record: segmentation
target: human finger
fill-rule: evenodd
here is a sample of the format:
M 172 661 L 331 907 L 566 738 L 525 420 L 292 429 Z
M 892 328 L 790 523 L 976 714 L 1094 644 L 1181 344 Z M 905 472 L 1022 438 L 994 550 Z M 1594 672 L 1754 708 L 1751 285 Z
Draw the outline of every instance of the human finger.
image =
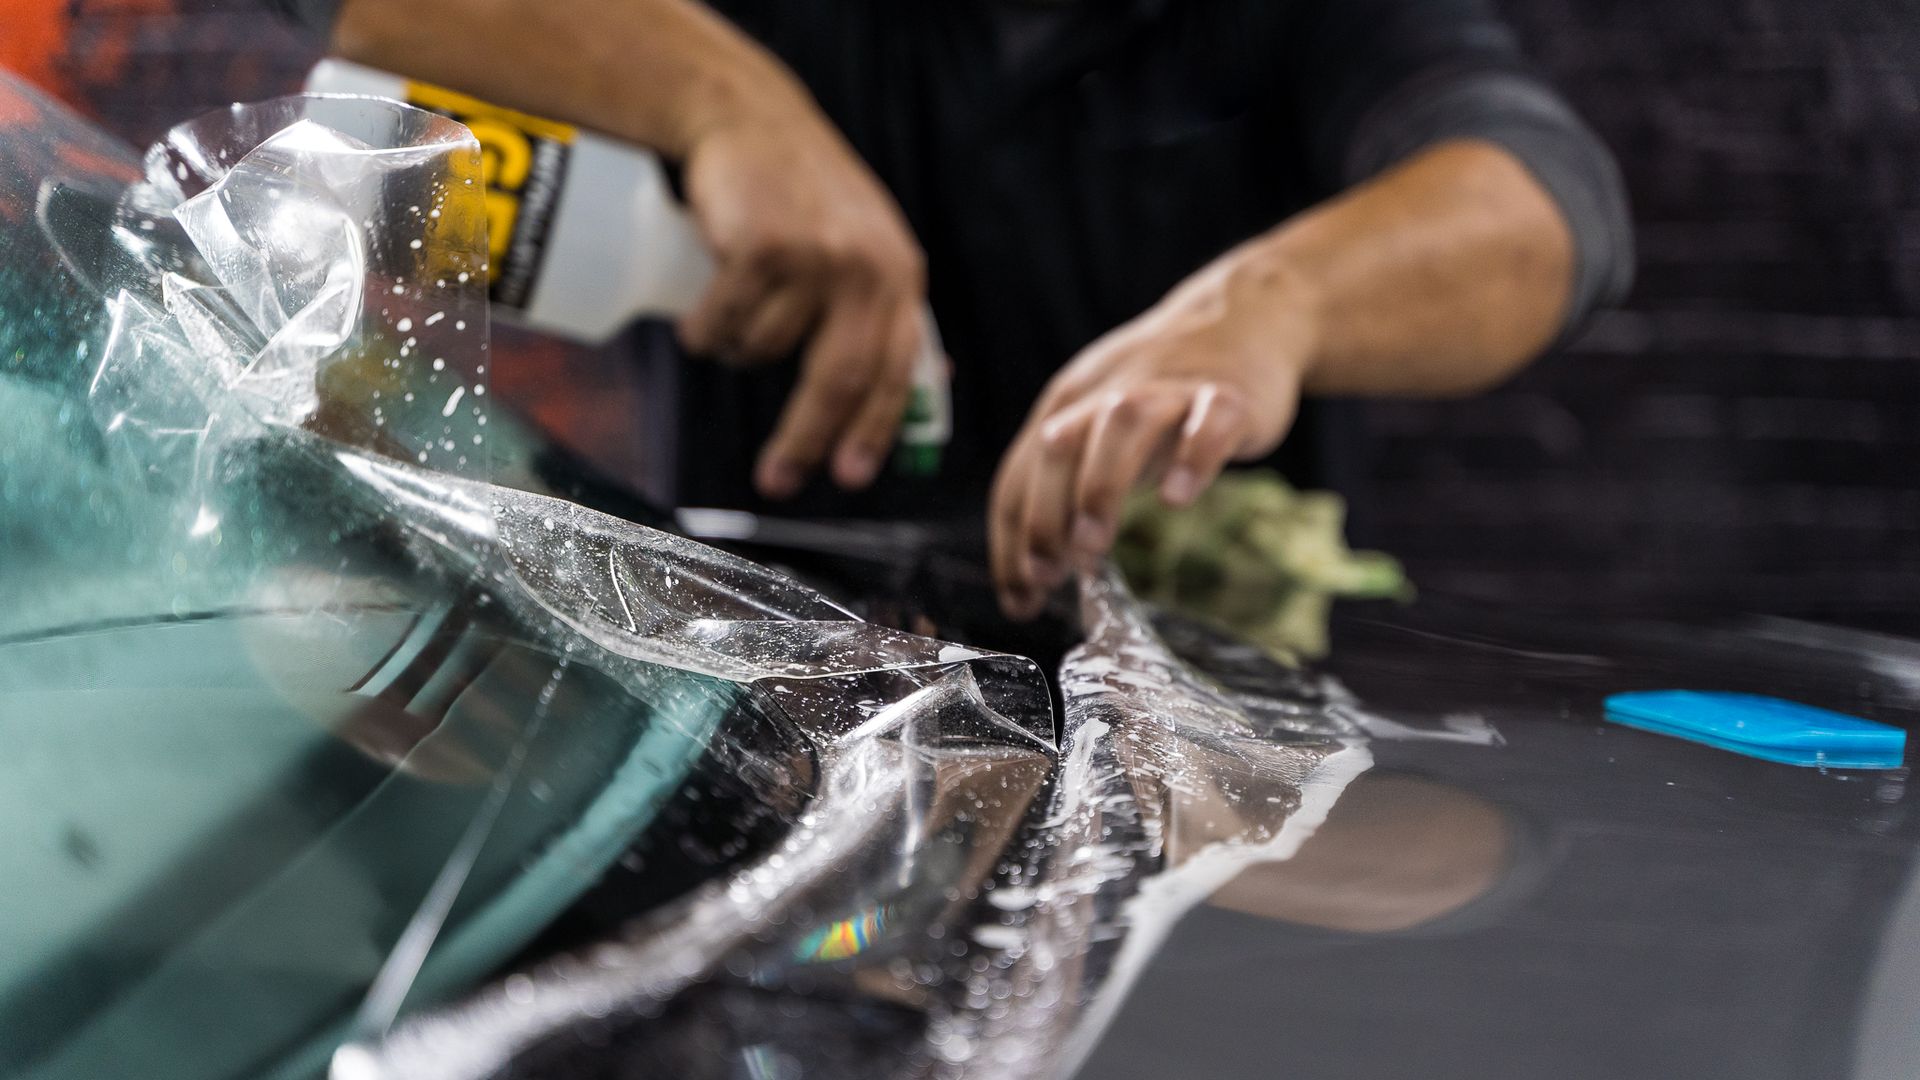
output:
M 803 280 L 789 279 L 775 286 L 759 306 L 744 317 L 738 337 L 738 348 L 743 359 L 763 361 L 780 359 L 790 355 L 819 318 L 822 298 L 818 288 Z
M 1028 569 L 1024 564 L 1025 554 L 1018 542 L 1027 508 L 1027 459 L 1032 453 L 1033 437 L 1024 430 L 1009 448 L 995 477 L 989 497 L 988 520 L 989 564 L 1001 608 L 1008 617 L 1023 621 L 1038 613 L 1039 601 L 1027 583 Z
M 800 377 L 756 466 L 756 487 L 769 498 L 784 498 L 796 493 L 807 476 L 820 464 L 867 396 L 884 351 L 884 328 L 877 323 L 881 313 L 870 298 L 855 295 L 830 307 L 803 357 Z
M 1190 505 L 1218 476 L 1228 463 L 1241 451 L 1246 435 L 1247 409 L 1240 394 L 1215 383 L 1204 383 L 1196 390 L 1186 413 L 1172 457 L 1159 485 L 1160 498 L 1169 505 L 1179 507 Z
M 1023 553 L 1025 574 L 1029 587 L 1045 595 L 1065 579 L 1069 562 L 1075 476 L 1080 470 L 1090 425 L 1085 412 L 1072 412 L 1049 420 L 1037 431 L 1037 450 L 1027 480 L 1027 508 L 1021 533 L 1015 540 Z
M 1094 564 L 1111 548 L 1128 495 L 1144 475 L 1152 458 L 1167 451 L 1185 406 L 1176 395 L 1150 390 L 1114 391 L 1103 398 L 1093 420 L 1087 448 L 1074 482 L 1071 498 L 1073 557 L 1084 565 Z
M 714 277 L 691 311 L 680 319 L 677 328 L 682 344 L 694 354 L 720 356 L 736 351 L 749 320 L 762 309 L 773 293 L 778 279 L 776 260 L 765 255 L 722 261 L 717 268 Z
M 866 395 L 835 447 L 831 469 L 835 483 L 847 490 L 863 489 L 872 482 L 893 445 L 912 395 L 915 363 L 925 335 L 920 308 L 904 300 L 894 307 L 879 370 L 875 374 Z

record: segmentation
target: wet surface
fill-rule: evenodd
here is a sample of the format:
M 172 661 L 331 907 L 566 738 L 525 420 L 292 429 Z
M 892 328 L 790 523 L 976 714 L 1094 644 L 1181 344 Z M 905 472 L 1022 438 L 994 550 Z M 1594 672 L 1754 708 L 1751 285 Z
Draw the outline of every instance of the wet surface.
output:
M 1335 654 L 1322 672 L 1294 672 L 1193 625 L 1161 621 L 1159 634 L 1233 702 L 1246 729 L 1223 741 L 1187 706 L 1165 704 L 1126 733 L 1103 769 L 1076 769 L 1073 725 L 1112 719 L 1075 702 L 1076 659 L 1062 669 L 1069 730 L 1058 775 L 1096 802 L 1107 880 L 1088 897 L 1107 912 L 1076 932 L 1079 997 L 1027 999 L 1007 968 L 980 972 L 987 995 L 1009 995 L 1028 1021 L 1013 1058 L 996 1060 L 992 1034 L 945 1058 L 931 1051 L 957 1017 L 908 967 L 852 964 L 799 977 L 742 962 L 640 1011 L 577 1019 L 514 1057 L 513 1076 L 633 1076 L 668 1066 L 687 1076 L 1062 1075 L 1078 1035 L 1089 1044 L 1082 1076 L 1517 1076 L 1898 1077 L 1914 1069 L 1912 981 L 1920 975 L 1920 905 L 1908 882 L 1920 829 L 1907 807 L 1906 771 L 1830 772 L 1771 764 L 1603 723 L 1600 700 L 1613 691 L 1667 686 L 1775 693 L 1913 728 L 1920 646 L 1784 621 L 1715 626 L 1565 620 L 1432 602 L 1412 608 L 1355 609 L 1335 621 Z M 1271 836 L 1249 803 L 1275 801 L 1276 823 L 1299 810 L 1301 781 L 1280 779 L 1261 755 L 1336 745 L 1341 731 L 1357 738 L 1375 764 L 1354 773 L 1299 846 L 1252 851 Z M 1000 943 L 1005 907 L 1032 914 L 1033 891 L 995 896 L 991 880 L 960 956 Z M 1148 917 L 1136 906 L 1161 874 L 1203 904 L 1175 924 L 1185 898 Z M 1125 747 L 1155 731 L 1182 731 L 1172 753 L 1129 754 Z M 915 615 L 993 631 L 976 611 L 929 611 L 908 602 Z M 1111 939 L 1145 930 L 1138 981 Z M 1221 874 L 1193 873 L 1192 859 L 1237 850 Z M 592 956 L 591 931 L 572 953 Z
M 1667 1076 L 1745 1078 L 1908 1077 L 1920 1072 L 1916 863 L 1920 826 L 1911 808 L 1907 771 L 1827 772 L 1762 762 L 1601 722 L 1599 697 L 1617 689 L 1664 686 L 1773 692 L 1913 729 L 1920 647 L 1794 623 L 1753 623 L 1732 630 L 1529 618 L 1437 606 L 1382 622 L 1346 621 L 1330 667 L 1369 707 L 1392 715 L 1481 714 L 1503 735 L 1500 748 L 1379 740 L 1376 771 L 1360 779 L 1299 857 L 1202 908 L 1174 932 L 1083 1074 L 1090 1077 L 1486 1078 Z
M 1497 1076 L 1912 1077 L 1917 924 L 1906 772 L 1841 773 L 1772 765 L 1600 722 L 1605 694 L 1662 687 L 1770 693 L 1911 728 L 1920 694 L 1920 646 L 1784 623 L 1725 628 L 1580 622 L 1424 603 L 1342 616 L 1324 669 L 1295 670 L 1191 625 L 1155 618 L 1112 577 L 1092 577 L 1033 627 L 999 622 L 977 562 L 909 531 L 859 535 L 808 525 L 730 539 L 822 588 L 614 515 L 487 482 L 482 327 L 451 317 L 450 364 L 414 351 L 434 314 L 397 311 L 449 255 L 478 258 L 470 143 L 441 131 L 438 151 L 394 155 L 302 123 L 333 111 L 377 140 L 423 121 L 377 107 L 278 103 L 181 128 L 128 202 L 70 186 L 56 154 L 0 173 L 0 252 L 49 299 L 6 326 L 13 366 L 0 370 L 0 535 L 12 598 L 0 615 L 0 698 L 33 823 L 0 846 L 61 947 L 9 952 L 0 974 L 1 1067 L 18 1076 L 291 1077 L 628 1077 Z M 154 258 L 138 213 L 171 213 L 204 259 Z M 416 194 L 439 184 L 457 231 L 442 237 Z M 36 218 L 56 189 L 87 231 Z

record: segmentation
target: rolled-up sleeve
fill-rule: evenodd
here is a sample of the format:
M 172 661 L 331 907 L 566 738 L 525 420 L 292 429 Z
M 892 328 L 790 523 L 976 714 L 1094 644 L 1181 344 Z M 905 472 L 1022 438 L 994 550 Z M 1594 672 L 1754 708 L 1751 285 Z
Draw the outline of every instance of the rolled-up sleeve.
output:
M 1609 150 L 1568 104 L 1525 60 L 1515 37 L 1484 0 L 1315 0 L 1305 5 L 1289 36 L 1287 66 L 1314 169 L 1329 186 L 1345 187 L 1368 178 L 1436 143 L 1458 139 L 1480 139 L 1503 147 L 1528 169 L 1559 207 L 1574 239 L 1574 277 L 1562 337 L 1574 331 L 1594 309 L 1620 301 L 1632 283 L 1634 260 L 1631 220 L 1620 172 Z

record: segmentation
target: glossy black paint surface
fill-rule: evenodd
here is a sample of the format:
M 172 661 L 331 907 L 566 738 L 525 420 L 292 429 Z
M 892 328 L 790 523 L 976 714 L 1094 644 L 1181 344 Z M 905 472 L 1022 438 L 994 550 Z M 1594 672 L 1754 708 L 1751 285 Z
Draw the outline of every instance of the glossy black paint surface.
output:
M 1377 740 L 1375 779 L 1397 773 L 1427 781 L 1435 808 L 1461 795 L 1497 806 L 1508 837 L 1501 869 L 1476 899 L 1407 928 L 1363 933 L 1203 906 L 1176 929 L 1081 1076 L 1097 1078 L 1186 1076 L 1393 1080 L 1668 1077 L 1800 1080 L 1920 1076 L 1920 884 L 1913 874 L 1920 833 L 1904 771 L 1830 772 L 1773 764 L 1603 723 L 1599 698 L 1617 690 L 1659 687 L 1747 690 L 1787 696 L 1913 729 L 1920 646 L 1780 621 L 1723 629 L 1513 617 L 1438 605 L 1345 620 L 1331 667 L 1371 710 L 1390 716 L 1482 715 L 1500 731 L 1502 747 Z M 1375 850 L 1346 850 L 1347 865 L 1408 859 L 1391 827 L 1367 835 Z M 1327 830 L 1305 850 L 1343 839 L 1338 807 Z M 1364 776 L 1347 795 L 1364 798 Z

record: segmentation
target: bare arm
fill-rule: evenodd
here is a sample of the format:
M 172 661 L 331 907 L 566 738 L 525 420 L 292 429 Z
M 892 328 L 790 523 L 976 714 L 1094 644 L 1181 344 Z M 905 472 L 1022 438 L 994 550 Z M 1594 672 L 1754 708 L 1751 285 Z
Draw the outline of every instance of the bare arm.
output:
M 808 96 L 774 58 L 703 6 L 683 0 L 399 0 L 346 0 L 333 30 L 333 48 L 349 59 L 450 86 L 540 115 L 555 116 L 683 158 L 706 131 L 769 105 L 776 92 L 791 100 L 780 103 L 804 108 Z
M 1188 503 L 1231 461 L 1255 459 L 1274 451 L 1291 427 L 1301 394 L 1450 395 L 1485 388 L 1511 374 L 1551 342 L 1569 302 L 1573 263 L 1571 234 L 1555 201 L 1510 153 L 1490 143 L 1462 139 L 1433 146 L 1373 179 L 1234 249 L 1180 285 L 1151 310 L 1088 347 L 1051 382 L 1004 458 L 989 509 L 993 562 L 1004 606 L 1015 616 L 1032 613 L 1075 563 L 1103 555 L 1112 544 L 1124 498 L 1141 481 L 1157 482 L 1163 499 Z
M 342 56 L 646 145 L 684 163 L 691 206 L 716 257 L 717 279 L 680 325 L 681 337 L 693 351 L 744 361 L 780 359 L 805 341 L 800 381 L 756 469 L 756 484 L 769 496 L 789 495 L 823 463 L 842 486 L 864 487 L 880 469 L 906 405 L 924 298 L 923 257 L 895 203 L 783 64 L 724 20 L 692 0 L 347 0 L 334 27 L 334 47 Z
M 1264 267 L 1275 266 L 1278 278 L 1302 282 L 1310 296 L 1303 299 L 1317 332 L 1301 369 L 1305 392 L 1338 395 L 1448 395 L 1478 391 L 1500 382 L 1536 356 L 1561 328 L 1571 286 L 1572 236 L 1554 201 L 1509 153 L 1491 144 L 1462 141 L 1438 146 L 1346 195 L 1299 216 L 1257 242 L 1246 264 L 1256 284 Z

